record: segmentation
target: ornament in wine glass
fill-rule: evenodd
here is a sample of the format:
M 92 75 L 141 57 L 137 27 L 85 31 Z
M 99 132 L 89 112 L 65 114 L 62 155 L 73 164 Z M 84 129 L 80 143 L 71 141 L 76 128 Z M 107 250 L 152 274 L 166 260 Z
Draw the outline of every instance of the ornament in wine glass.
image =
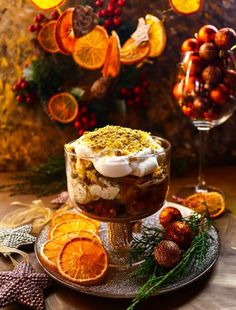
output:
M 205 151 L 207 135 L 210 129 L 225 122 L 232 114 L 236 106 L 236 61 L 234 55 L 234 51 L 236 43 L 236 34 L 234 30 L 230 28 L 223 28 L 219 30 L 215 27 L 211 25 L 204 25 L 198 32 L 194 38 L 190 38 L 184 41 L 181 47 L 182 55 L 181 61 L 177 66 L 177 81 L 173 88 L 173 95 L 177 102 L 183 114 L 191 120 L 199 132 L 200 138 L 199 163 L 199 172 L 197 185 L 191 185 L 181 190 L 178 194 L 182 197 L 195 193 L 215 190 L 219 190 L 206 185 L 203 166 L 204 166 Z

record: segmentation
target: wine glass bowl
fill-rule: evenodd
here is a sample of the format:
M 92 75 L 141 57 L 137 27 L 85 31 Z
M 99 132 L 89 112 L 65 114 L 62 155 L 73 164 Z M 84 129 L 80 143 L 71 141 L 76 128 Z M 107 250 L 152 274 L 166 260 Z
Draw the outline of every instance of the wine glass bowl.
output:
M 228 120 L 234 112 L 236 105 L 236 62 L 233 51 L 229 50 L 220 50 L 212 43 L 205 43 L 196 51 L 188 51 L 183 53 L 180 62 L 177 66 L 177 75 L 176 82 L 173 88 L 172 93 L 181 111 L 193 124 L 199 130 L 199 164 L 198 183 L 195 185 L 189 185 L 184 188 L 180 189 L 177 195 L 182 198 L 195 193 L 213 191 L 217 191 L 223 194 L 220 190 L 214 187 L 206 185 L 204 174 L 205 156 L 205 152 L 209 130 L 216 126 L 221 124 Z
M 201 130 L 208 129 L 223 123 L 231 116 L 235 108 L 236 73 L 233 69 L 235 65 L 235 59 L 232 51 L 225 51 L 217 61 L 211 62 L 207 62 L 200 57 L 200 52 L 190 52 L 183 53 L 180 63 L 177 66 L 177 81 L 173 88 L 173 95 L 177 102 L 183 114 L 191 120 L 195 126 Z
M 158 140 L 163 148 L 163 151 L 154 152 L 153 154 L 138 156 L 120 156 L 113 161 L 109 161 L 110 168 L 118 173 L 116 177 L 108 177 L 100 174 L 98 164 L 103 162 L 106 158 L 98 157 L 81 157 L 76 154 L 65 149 L 67 181 L 69 196 L 74 206 L 87 216 L 103 222 L 111 222 L 118 223 L 134 221 L 144 218 L 158 211 L 163 205 L 167 195 L 169 184 L 170 146 L 168 141 L 164 139 L 156 137 L 151 137 L 155 140 Z M 126 170 L 137 165 L 145 167 L 151 170 L 143 176 L 127 175 L 122 176 L 122 169 L 124 169 L 124 174 L 126 174 Z

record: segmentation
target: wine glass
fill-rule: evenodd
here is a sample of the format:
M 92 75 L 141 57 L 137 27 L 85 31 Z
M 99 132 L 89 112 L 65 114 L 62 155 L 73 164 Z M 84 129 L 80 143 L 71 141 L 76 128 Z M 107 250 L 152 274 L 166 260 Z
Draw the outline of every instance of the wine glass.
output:
M 207 142 L 207 136 L 212 128 L 223 123 L 230 118 L 236 106 L 235 94 L 236 86 L 236 64 L 234 55 L 232 51 L 222 51 L 218 52 L 214 55 L 208 55 L 208 61 L 201 52 L 196 52 L 190 51 L 182 54 L 181 60 L 177 67 L 177 81 L 173 88 L 173 95 L 180 109 L 185 116 L 190 119 L 194 126 L 198 129 L 199 135 L 199 158 L 198 181 L 196 185 L 189 185 L 179 190 L 178 197 L 183 198 L 194 193 L 199 193 L 213 191 L 221 192 L 220 190 L 212 186 L 206 184 L 204 173 L 205 159 L 205 154 Z

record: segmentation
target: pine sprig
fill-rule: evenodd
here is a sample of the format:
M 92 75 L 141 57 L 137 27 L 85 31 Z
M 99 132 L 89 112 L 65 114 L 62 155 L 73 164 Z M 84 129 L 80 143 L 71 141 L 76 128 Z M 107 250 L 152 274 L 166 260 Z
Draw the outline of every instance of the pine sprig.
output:
M 61 191 L 66 189 L 66 183 L 65 164 L 63 155 L 58 157 L 49 158 L 47 162 L 38 166 L 32 167 L 24 174 L 12 177 L 14 184 L 2 185 L 0 188 L 0 190 L 6 190 L 10 191 L 11 195 L 29 194 L 33 194 L 39 197 L 58 193 Z
M 202 261 L 206 255 L 207 245 L 207 234 L 208 233 L 204 232 L 199 235 L 195 236 L 190 248 L 184 253 L 182 259 L 178 265 L 168 272 L 162 275 L 157 275 L 156 268 L 151 275 L 148 280 L 140 289 L 137 297 L 133 300 L 131 305 L 126 310 L 133 310 L 138 303 L 152 295 L 155 292 L 161 287 L 171 283 L 180 277 L 193 265 L 197 262 Z

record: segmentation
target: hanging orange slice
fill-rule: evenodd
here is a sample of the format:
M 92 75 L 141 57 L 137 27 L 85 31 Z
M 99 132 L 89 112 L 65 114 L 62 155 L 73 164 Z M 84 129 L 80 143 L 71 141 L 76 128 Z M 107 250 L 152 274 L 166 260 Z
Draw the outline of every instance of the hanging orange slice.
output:
M 54 237 L 67 233 L 72 232 L 78 232 L 82 230 L 86 230 L 91 231 L 95 233 L 97 233 L 97 228 L 93 223 L 88 220 L 84 219 L 78 219 L 76 220 L 70 220 L 57 224 L 53 229 L 51 233 L 51 236 Z
M 84 237 L 79 237 L 71 240 L 66 243 L 60 253 L 58 259 L 58 269 L 61 274 L 70 281 L 78 283 L 84 285 L 92 285 L 97 284 L 102 281 L 107 272 L 108 268 L 108 257 L 106 252 L 104 248 L 100 242 Z
M 38 34 L 37 38 L 40 45 L 44 50 L 51 53 L 55 53 L 59 51 L 59 48 L 55 38 L 56 21 L 54 20 L 53 20 L 44 24 Z
M 53 238 L 44 243 L 41 249 L 41 256 L 42 258 L 48 266 L 52 267 L 53 269 L 57 269 L 57 261 L 59 253 L 63 247 L 66 243 L 67 242 L 73 238 L 78 237 L 84 237 L 101 242 L 101 240 L 98 235 L 97 236 L 94 232 L 83 230 L 82 230 L 78 232 L 72 232 L 63 234 Z
M 81 37 L 77 39 L 75 43 L 73 55 L 75 62 L 85 69 L 94 70 L 101 68 L 105 62 L 108 44 L 108 37 L 107 32 L 104 28 L 100 26 L 96 26 L 93 30 L 86 35 Z
M 100 225 L 99 221 L 94 220 L 87 217 L 80 213 L 71 212 L 67 211 L 59 211 L 61 212 L 56 212 L 52 218 L 51 221 L 48 235 L 50 239 L 52 237 L 51 234 L 54 227 L 58 224 L 69 220 L 80 219 L 86 219 L 94 224 L 97 228 L 98 229 Z
M 137 45 L 136 41 L 132 38 L 129 38 L 124 44 L 121 49 L 120 53 L 121 63 L 128 65 L 131 65 L 141 63 L 149 54 L 150 50 L 150 46 L 149 42 L 144 42 L 138 45 Z
M 150 25 L 149 32 L 148 30 L 150 48 L 149 57 L 158 57 L 163 51 L 166 45 L 166 34 L 164 26 L 161 20 L 160 20 L 156 17 L 152 15 L 148 14 L 145 18 L 147 26 L 148 25 Z
M 74 96 L 68 93 L 59 93 L 51 97 L 51 98 L 48 103 L 48 110 L 52 118 L 57 121 L 61 123 L 69 123 L 73 121 L 76 117 L 78 113 L 78 105 L 77 101 Z
M 49 10 L 53 9 L 63 4 L 64 2 L 64 0 L 31 0 L 34 5 L 38 8 L 46 11 Z
M 182 14 L 184 15 L 188 15 L 196 13 L 199 11 L 200 11 L 202 4 L 202 0 L 169 0 L 169 3 L 170 5 L 176 13 Z
M 102 72 L 103 77 L 108 77 L 110 76 L 114 78 L 115 77 L 119 74 L 120 68 L 120 43 L 119 38 L 116 32 L 112 30 L 112 34 L 109 38 L 108 46 L 107 50 L 106 59 L 103 67 Z
M 58 18 L 56 26 L 55 37 L 58 45 L 61 52 L 65 54 L 72 54 L 74 49 L 74 46 L 76 39 L 74 35 L 72 24 L 72 19 L 74 8 L 70 8 L 66 10 L 65 10 L 59 18 Z
M 225 202 L 224 198 L 220 193 L 216 192 L 209 192 L 207 193 L 199 193 L 186 197 L 183 203 L 185 206 L 199 213 L 203 213 L 207 211 L 209 215 L 211 218 L 215 218 L 222 214 L 225 210 Z

